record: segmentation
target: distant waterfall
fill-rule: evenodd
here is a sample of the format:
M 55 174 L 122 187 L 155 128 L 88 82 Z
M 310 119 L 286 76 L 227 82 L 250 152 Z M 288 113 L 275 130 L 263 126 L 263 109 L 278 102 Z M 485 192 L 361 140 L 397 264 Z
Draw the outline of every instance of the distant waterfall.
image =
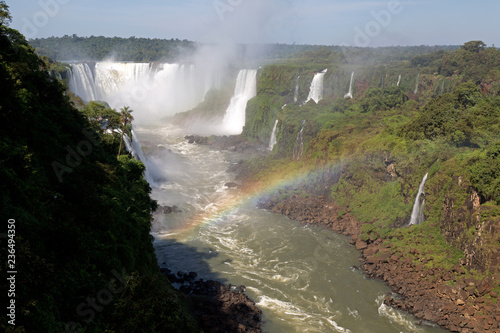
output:
M 422 223 L 424 220 L 424 214 L 425 196 L 424 187 L 428 176 L 428 172 L 424 177 L 419 187 L 419 188 L 415 202 L 413 208 L 410 220 L 409 225 L 413 225 Z
M 315 74 L 311 83 L 310 91 L 305 103 L 312 99 L 313 100 L 317 103 L 322 99 L 323 99 L 323 95 L 324 77 L 327 71 L 327 69 L 326 69 L 321 72 Z
M 305 120 L 302 120 L 301 124 L 301 128 L 297 136 L 295 146 L 293 152 L 293 159 L 298 160 L 300 160 L 302 158 L 303 152 L 303 145 L 304 147 L 303 138 L 303 134 L 305 122 Z
M 298 99 L 299 91 L 299 87 L 300 75 L 299 75 L 296 80 L 296 84 L 294 94 L 294 102 L 297 103 Z
M 240 70 L 238 75 L 233 97 L 231 99 L 230 104 L 225 114 L 223 121 L 223 127 L 224 133 L 234 135 L 241 134 L 245 123 L 245 115 L 247 102 L 252 98 L 256 96 L 257 74 L 257 70 Z
M 414 89 L 414 94 L 416 95 L 418 94 L 419 82 L 419 78 L 420 74 L 417 74 L 416 82 L 415 91 Z
M 86 102 L 98 100 L 105 101 L 113 108 L 118 109 L 124 106 L 128 106 L 135 110 L 134 117 L 138 122 L 152 122 L 164 117 L 192 109 L 202 101 L 209 90 L 220 87 L 221 82 L 220 73 L 216 73 L 213 69 L 192 65 L 157 63 L 131 63 L 109 62 L 99 62 L 95 63 L 77 63 L 71 64 L 71 69 L 68 74 L 68 82 L 70 90 L 80 97 Z
M 401 81 L 402 75 L 399 75 L 397 83 L 397 87 L 399 87 Z
M 344 98 L 348 98 L 352 99 L 353 97 L 353 93 L 352 91 L 353 85 L 354 71 L 353 73 L 352 71 L 351 76 L 350 82 L 349 89 L 348 93 L 344 95 Z
M 276 133 L 278 122 L 278 120 L 276 120 L 274 125 L 270 139 L 269 146 L 269 150 L 272 150 L 274 146 L 277 142 Z

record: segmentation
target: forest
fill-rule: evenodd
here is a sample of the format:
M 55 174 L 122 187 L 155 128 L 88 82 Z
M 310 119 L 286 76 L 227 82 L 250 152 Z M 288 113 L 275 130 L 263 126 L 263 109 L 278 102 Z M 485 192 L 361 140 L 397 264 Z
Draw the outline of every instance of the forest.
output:
M 3 276 L 14 267 L 18 272 L 9 305 L 14 301 L 15 309 L 12 318 L 4 315 L 0 320 L 0 330 L 6 332 L 81 332 L 85 326 L 85 332 L 135 332 L 134 327 L 142 327 L 144 332 L 162 331 L 183 332 L 196 331 L 196 322 L 187 308 L 186 301 L 160 273 L 149 233 L 151 222 L 151 212 L 158 204 L 150 199 L 150 186 L 143 178 L 144 165 L 122 150 L 119 154 L 121 135 L 104 133 L 100 125 L 92 121 L 92 113 L 106 114 L 110 117 L 109 129 L 126 130 L 121 113 L 101 105 L 92 104 L 82 111 L 77 110 L 66 94 L 64 85 L 49 74 L 48 65 L 36 55 L 33 48 L 18 31 L 8 27 L 10 17 L 4 2 L 0 2 L 0 124 L 2 135 L 0 139 L 0 208 L 4 222 L 1 230 L 6 230 L 8 219 L 15 228 L 15 236 L 1 239 L 1 252 L 11 254 L 10 267 L 5 260 L 1 268 Z M 9 290 L 8 280 L 2 279 L 0 287 L 3 291 Z

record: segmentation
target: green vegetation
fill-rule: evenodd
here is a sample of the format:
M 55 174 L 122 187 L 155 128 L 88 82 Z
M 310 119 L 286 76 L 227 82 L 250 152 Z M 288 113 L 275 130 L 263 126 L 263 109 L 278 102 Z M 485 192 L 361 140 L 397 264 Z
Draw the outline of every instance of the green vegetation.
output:
M 369 65 L 355 64 L 351 57 L 324 49 L 306 53 L 278 64 L 265 66 L 259 71 L 257 96 L 248 103 L 247 121 L 243 134 L 251 140 L 268 142 L 274 120 L 279 119 L 276 145 L 268 157 L 248 162 L 248 167 L 258 170 L 252 179 L 268 182 L 274 178 L 287 177 L 303 170 L 310 177 L 299 179 L 285 191 L 279 192 L 279 196 L 299 194 L 327 186 L 332 198 L 359 221 L 365 223 L 362 236 L 367 240 L 384 239 L 403 253 L 413 247 L 423 255 L 434 253 L 428 264 L 448 268 L 457 264 L 464 251 L 477 253 L 475 257 L 466 261 L 469 271 L 494 272 L 500 269 L 492 260 L 500 252 L 495 225 L 499 223 L 499 191 L 500 186 L 499 161 L 500 87 L 498 77 L 500 51 L 487 47 L 481 42 L 472 41 L 455 50 L 441 50 L 404 57 L 378 58 Z M 426 173 L 430 175 L 426 186 L 425 223 L 409 228 L 400 228 L 408 223 L 419 184 Z M 328 68 L 324 81 L 324 98 L 317 104 L 311 101 L 303 105 L 313 73 Z M 349 89 L 350 72 L 354 72 L 353 100 L 342 98 Z M 294 87 L 300 74 L 300 98 L 294 103 Z M 303 156 L 298 157 L 296 152 L 300 144 L 304 148 Z M 479 196 L 479 208 L 473 198 L 476 191 Z M 303 143 L 299 142 L 299 132 L 302 128 Z M 480 226 L 475 216 L 480 216 Z M 324 178 L 321 173 L 332 175 Z
M 7 227 L 7 218 L 15 221 L 15 245 L 1 239 L 1 252 L 7 254 L 9 249 L 15 256 L 15 266 L 7 266 L 7 259 L 1 267 L 2 273 L 14 269 L 18 271 L 14 298 L 16 307 L 15 327 L 7 321 L 13 319 L 4 315 L 0 321 L 0 330 L 8 332 L 134 332 L 138 330 L 145 332 L 196 332 L 196 323 L 186 310 L 185 301 L 159 272 L 150 236 L 151 211 L 158 205 L 149 198 L 150 187 L 143 177 L 144 165 L 127 155 L 116 157 L 121 137 L 117 134 L 104 134 L 98 118 L 108 118 L 110 128 L 123 127 L 123 121 L 118 113 L 99 103 L 91 103 L 78 112 L 64 91 L 64 87 L 49 74 L 50 66 L 37 56 L 21 34 L 6 25 L 10 19 L 5 3 L 0 0 L 0 124 L 2 135 L 0 139 L 0 209 Z M 10 290 L 4 278 L 0 283 L 1 290 Z

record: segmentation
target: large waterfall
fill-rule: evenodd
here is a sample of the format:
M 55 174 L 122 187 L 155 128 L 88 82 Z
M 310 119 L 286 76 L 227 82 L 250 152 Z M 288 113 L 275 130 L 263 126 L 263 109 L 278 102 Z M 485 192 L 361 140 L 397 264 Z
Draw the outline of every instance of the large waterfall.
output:
M 236 135 L 241 133 L 245 124 L 245 114 L 247 102 L 252 98 L 256 96 L 257 84 L 257 70 L 240 70 L 238 75 L 233 97 L 231 99 L 230 103 L 223 120 L 223 128 L 224 134 Z
M 428 176 L 428 172 L 424 177 L 419 187 L 419 188 L 415 201 L 413 208 L 409 225 L 413 225 L 422 223 L 424 220 L 424 212 L 425 198 L 424 187 Z
M 327 69 L 326 69 L 321 72 L 315 74 L 311 83 L 310 91 L 305 103 L 312 99 L 313 100 L 317 103 L 323 98 L 324 81 L 324 77 L 327 71 Z
M 209 69 L 198 66 L 177 64 L 98 62 L 96 63 L 79 63 L 71 64 L 71 71 L 68 78 L 69 88 L 86 102 L 94 100 L 106 101 L 111 107 L 117 109 L 127 105 L 136 111 L 133 116 L 139 122 L 157 121 L 158 119 L 191 109 L 203 101 L 205 95 L 210 89 L 219 87 L 221 79 L 219 74 Z

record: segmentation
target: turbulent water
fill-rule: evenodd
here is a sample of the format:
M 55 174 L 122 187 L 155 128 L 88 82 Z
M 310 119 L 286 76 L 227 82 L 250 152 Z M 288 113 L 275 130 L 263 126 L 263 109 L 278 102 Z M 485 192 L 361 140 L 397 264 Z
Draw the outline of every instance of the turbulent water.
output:
M 237 153 L 215 151 L 206 146 L 188 144 L 180 130 L 170 127 L 150 129 L 135 129 L 143 145 L 143 150 L 148 163 L 164 166 L 153 177 L 164 180 L 155 182 L 152 195 L 160 204 L 166 206 L 178 206 L 183 212 L 156 215 L 153 226 L 154 243 L 160 265 L 175 271 L 196 271 L 201 278 L 218 280 L 235 285 L 245 285 L 247 293 L 264 312 L 264 332 L 350 332 L 354 333 L 443 332 L 438 328 L 416 325 L 413 317 L 383 305 L 382 300 L 389 289 L 381 282 L 367 279 L 361 271 L 352 267 L 358 264 L 359 253 L 349 244 L 347 238 L 320 227 L 304 226 L 283 216 L 255 208 L 256 196 L 250 197 L 236 189 L 224 186 L 235 177 L 226 171 L 230 165 L 242 158 Z

